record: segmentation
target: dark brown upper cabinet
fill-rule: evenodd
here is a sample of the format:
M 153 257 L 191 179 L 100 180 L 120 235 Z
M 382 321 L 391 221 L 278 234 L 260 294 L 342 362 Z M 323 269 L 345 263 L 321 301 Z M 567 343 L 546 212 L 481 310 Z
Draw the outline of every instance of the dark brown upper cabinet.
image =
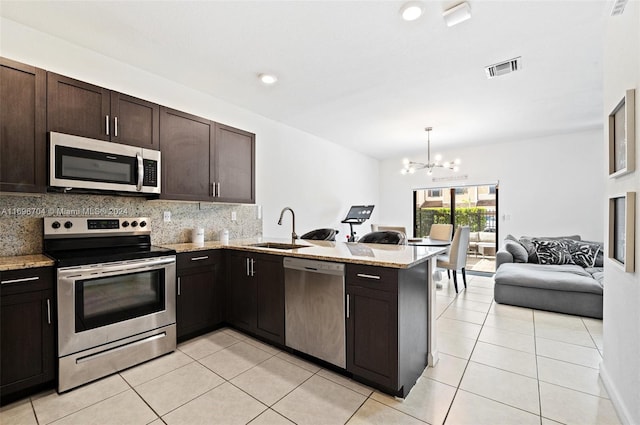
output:
M 47 75 L 47 130 L 152 149 L 159 149 L 159 105 L 140 99 L 50 72 Z
M 215 177 L 217 193 L 217 200 L 226 202 L 255 203 L 255 134 L 221 124 L 216 124 L 215 143 Z
M 46 71 L 41 69 L 0 57 L 0 191 L 31 192 L 44 192 L 46 187 Z
M 255 134 L 224 125 L 215 123 L 207 119 L 168 108 L 160 107 L 160 149 L 162 153 L 163 168 L 162 175 L 162 197 L 166 199 L 218 202 L 255 203 Z

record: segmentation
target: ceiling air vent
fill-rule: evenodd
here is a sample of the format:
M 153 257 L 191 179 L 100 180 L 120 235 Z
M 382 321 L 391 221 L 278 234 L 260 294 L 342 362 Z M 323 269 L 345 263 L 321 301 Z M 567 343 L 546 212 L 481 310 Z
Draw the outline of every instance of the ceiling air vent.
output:
M 504 62 L 499 63 L 485 67 L 486 74 L 489 79 L 506 74 L 522 69 L 521 57 L 517 57 Z

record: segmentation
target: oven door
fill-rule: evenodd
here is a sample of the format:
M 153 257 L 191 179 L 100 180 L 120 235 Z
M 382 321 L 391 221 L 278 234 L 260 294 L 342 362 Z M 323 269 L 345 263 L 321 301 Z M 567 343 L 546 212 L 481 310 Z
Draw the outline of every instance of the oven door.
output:
M 176 256 L 165 256 L 153 258 L 93 265 L 58 268 L 57 292 L 58 302 L 58 342 L 59 356 L 65 356 L 175 323 L 176 315 L 175 299 L 176 295 Z

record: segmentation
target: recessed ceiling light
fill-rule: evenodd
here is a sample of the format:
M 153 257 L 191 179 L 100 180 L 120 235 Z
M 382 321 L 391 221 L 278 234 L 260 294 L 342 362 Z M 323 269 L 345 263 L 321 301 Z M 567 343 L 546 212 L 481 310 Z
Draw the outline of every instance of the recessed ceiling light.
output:
M 423 11 L 423 6 L 421 2 L 415 1 L 411 1 L 406 3 L 401 7 L 400 12 L 403 19 L 407 21 L 413 21 L 417 19 L 422 15 Z
M 278 80 L 279 79 L 275 76 L 276 75 L 263 73 L 258 76 L 261 82 L 267 85 L 271 85 L 275 84 Z

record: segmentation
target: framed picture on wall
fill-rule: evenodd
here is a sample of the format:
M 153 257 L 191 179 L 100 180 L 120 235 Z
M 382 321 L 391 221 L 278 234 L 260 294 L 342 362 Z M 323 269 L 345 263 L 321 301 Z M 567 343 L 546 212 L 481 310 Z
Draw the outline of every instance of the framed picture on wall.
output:
M 617 105 L 609 115 L 608 120 L 609 162 L 609 176 L 614 178 L 635 171 L 635 89 L 626 90 L 625 96 Z
M 609 233 L 608 256 L 614 263 L 618 264 L 623 268 L 625 272 L 635 272 L 635 192 L 628 192 L 622 195 L 613 197 L 609 199 Z

